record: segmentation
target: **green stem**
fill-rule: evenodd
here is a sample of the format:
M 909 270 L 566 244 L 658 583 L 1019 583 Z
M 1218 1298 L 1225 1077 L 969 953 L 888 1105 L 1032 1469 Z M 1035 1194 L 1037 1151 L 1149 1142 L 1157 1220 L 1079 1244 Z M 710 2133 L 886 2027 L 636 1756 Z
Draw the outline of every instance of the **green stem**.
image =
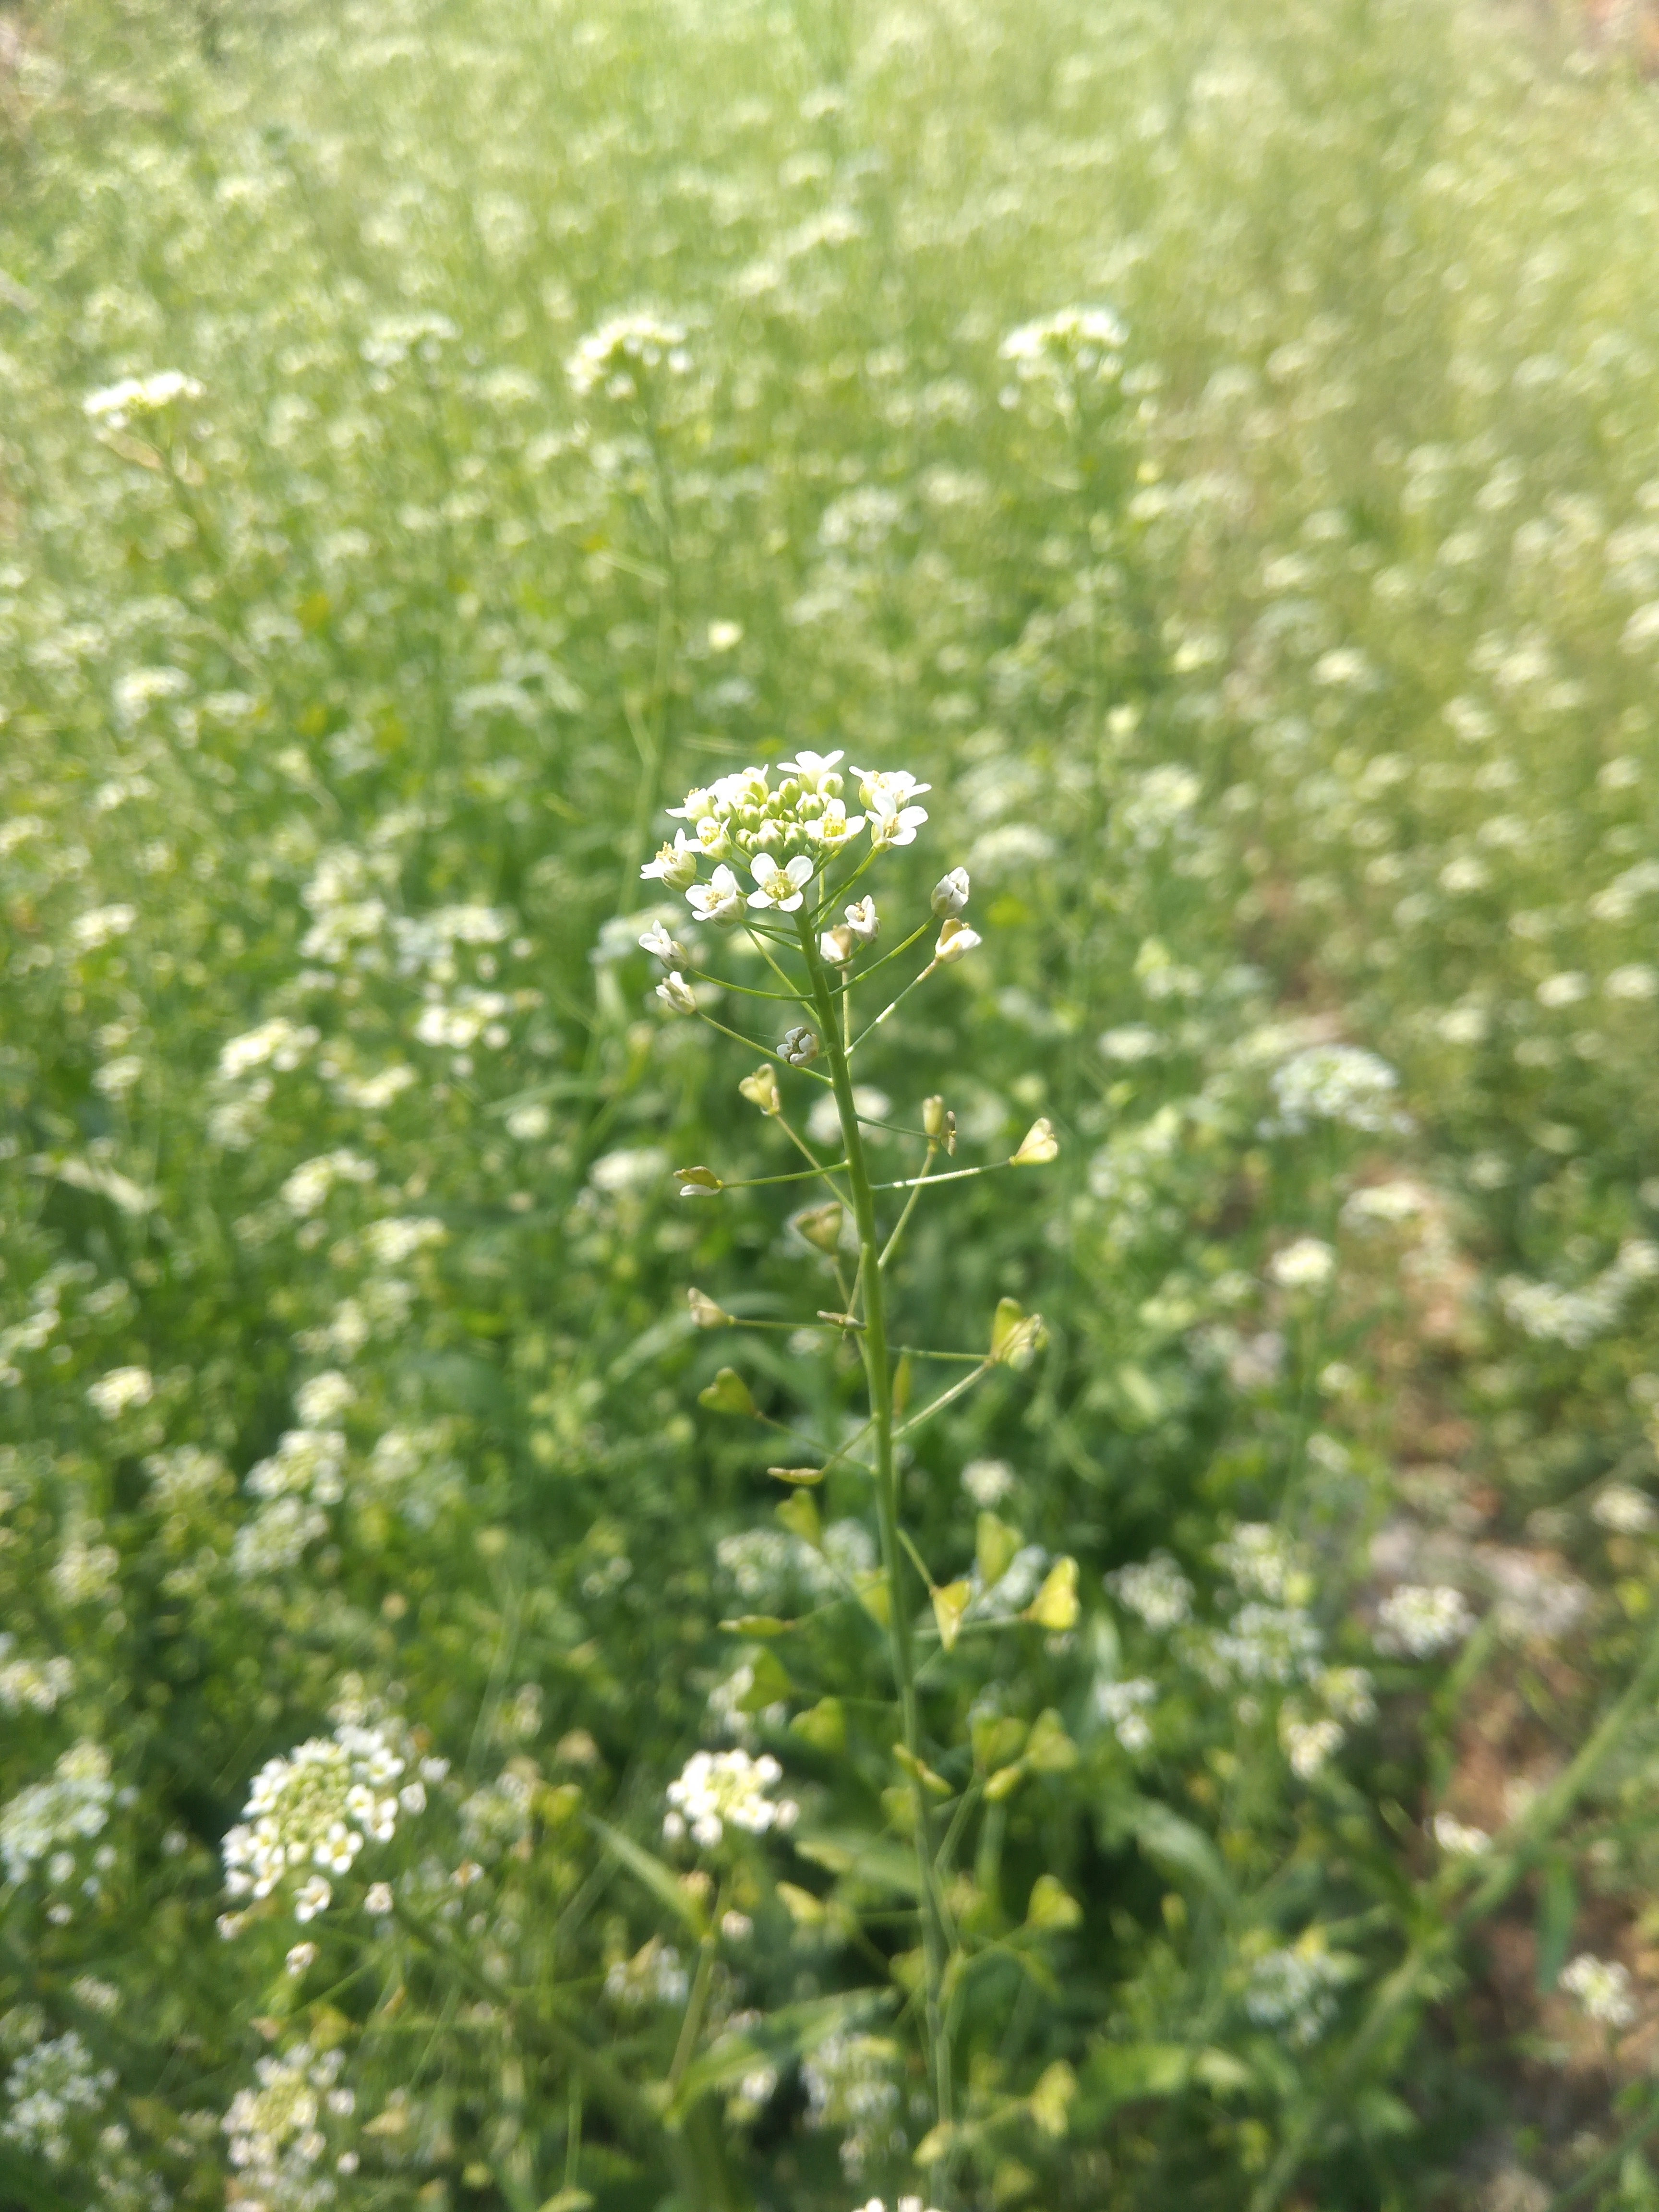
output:
M 860 1266 L 866 1327 L 860 1335 L 875 1437 L 875 1490 L 882 1559 L 890 1593 L 888 1637 L 904 1746 L 919 1767 L 922 1758 L 910 1602 L 905 1590 L 905 1558 L 899 1528 L 891 1366 L 874 1200 L 846 1052 L 836 1020 L 832 986 L 819 956 L 811 924 L 803 915 L 798 928 L 840 1115 L 860 1255 Z M 955 2117 L 951 2056 L 944 2023 L 942 1998 L 946 1959 L 944 1916 L 935 1869 L 931 1805 L 918 1770 L 912 1768 L 914 1836 L 920 1879 L 924 1966 L 926 2028 L 938 2121 L 948 2124 Z

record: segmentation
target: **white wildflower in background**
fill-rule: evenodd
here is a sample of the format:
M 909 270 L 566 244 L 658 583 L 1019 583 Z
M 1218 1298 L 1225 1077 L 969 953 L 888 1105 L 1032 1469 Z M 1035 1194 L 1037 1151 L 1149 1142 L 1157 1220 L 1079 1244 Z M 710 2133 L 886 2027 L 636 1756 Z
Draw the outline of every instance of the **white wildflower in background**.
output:
M 1452 1587 L 1402 1584 L 1385 1597 L 1378 1609 L 1377 1645 L 1383 1650 L 1420 1658 L 1434 1656 L 1464 1641 L 1477 1625 L 1462 1592 Z
M 604 1991 L 608 1999 L 623 2010 L 641 2010 L 654 2005 L 678 2006 L 684 2004 L 690 1985 L 690 1977 L 677 1949 L 653 1936 L 632 1958 L 613 1961 L 606 1973 Z
M 60 1847 L 97 1837 L 105 1827 L 114 1794 L 108 1753 L 95 1744 L 83 1740 L 59 1756 L 50 1780 L 27 1786 L 0 1809 L 0 1856 L 9 1882 L 23 1881 L 39 1863 Z
M 148 1369 L 134 1365 L 112 1370 L 88 1387 L 86 1395 L 94 1409 L 106 1419 L 114 1420 L 125 1412 L 149 1404 L 154 1394 L 154 1378 Z
M 1604 1486 L 1590 1506 L 1590 1516 L 1598 1524 L 1613 1533 L 1626 1534 L 1647 1534 L 1659 1528 L 1659 1513 L 1650 1498 L 1632 1486 L 1613 1481 Z
M 333 1189 L 343 1182 L 362 1185 L 374 1181 L 375 1170 L 373 1163 L 344 1147 L 302 1163 L 289 1175 L 281 1188 L 282 1201 L 296 1215 L 305 1218 L 321 1210 Z
M 1123 1748 L 1136 1754 L 1146 1750 L 1152 1742 L 1152 1732 L 1146 1712 L 1157 1700 L 1157 1686 L 1147 1678 L 1132 1678 L 1115 1681 L 1097 1681 L 1091 1694 L 1091 1708 L 1097 1719 L 1110 1729 Z
M 1102 305 L 1073 305 L 1022 325 L 1006 333 L 998 351 L 1021 382 L 1049 384 L 1072 378 L 1088 382 L 1115 383 L 1121 378 L 1127 331 L 1115 313 Z
M 1486 1831 L 1463 1823 L 1448 1811 L 1436 1813 L 1431 1825 L 1434 1839 L 1440 1850 L 1449 1857 L 1475 1857 L 1487 1853 L 1491 1850 L 1492 1838 Z
M 1303 1236 L 1275 1254 L 1267 1264 L 1267 1273 L 1273 1282 L 1287 1290 L 1317 1291 L 1328 1286 L 1335 1273 L 1335 1254 L 1331 1245 L 1312 1236 Z
M 92 420 L 115 429 L 125 429 L 134 417 L 156 415 L 182 401 L 201 398 L 204 387 L 194 378 L 177 369 L 165 369 L 138 378 L 127 378 L 89 393 L 82 402 L 83 412 Z
M 780 1763 L 768 1753 L 755 1759 L 741 1748 L 722 1753 L 696 1752 L 665 1794 L 670 1810 L 664 1820 L 664 1832 L 672 1839 L 688 1832 L 701 1847 L 712 1850 L 721 1842 L 726 1825 L 756 1834 L 792 1827 L 799 1810 L 792 1800 L 769 1800 L 764 1793 L 783 1776 Z
M 1253 2024 L 1281 2031 L 1292 2048 L 1307 2049 L 1320 2039 L 1334 2021 L 1337 2008 L 1336 1991 L 1348 1977 L 1344 1965 L 1317 1942 L 1304 1937 L 1296 1947 L 1273 1950 L 1255 1963 L 1245 1990 L 1244 2008 Z
M 345 2054 L 337 2047 L 322 2054 L 303 2042 L 283 2053 L 264 2055 L 254 2063 L 258 2087 L 238 2090 L 222 2123 L 233 2171 L 232 2202 L 254 2212 L 261 2206 L 277 2208 L 319 2206 L 333 2200 L 334 2191 L 325 2160 L 330 2148 L 327 2119 L 350 2118 L 356 2103 L 351 2092 L 338 2086 Z
M 76 2116 L 100 2112 L 118 2082 L 113 2069 L 98 2069 L 80 2035 L 73 2028 L 57 2039 L 40 2041 L 18 2057 L 4 2083 L 10 2109 L 0 2126 L 0 2136 L 56 2167 L 66 2164 L 74 2154 L 71 2133 Z
M 54 1656 L 43 1660 L 10 1657 L 16 1639 L 10 1632 L 0 1632 L 0 1708 L 9 1713 L 26 1711 L 49 1713 L 71 1692 L 75 1680 L 73 1664 L 67 1656 Z
M 1559 1342 L 1572 1349 L 1582 1349 L 1614 1327 L 1636 1290 L 1659 1276 L 1659 1247 L 1647 1238 L 1632 1237 L 1623 1243 L 1611 1264 L 1592 1280 L 1576 1290 L 1510 1275 L 1498 1284 L 1498 1300 L 1508 1319 L 1534 1340 Z
M 661 319 L 647 310 L 636 310 L 613 317 L 582 337 L 565 364 L 572 391 L 581 399 L 600 390 L 609 398 L 623 400 L 637 398 L 642 376 L 661 368 L 675 377 L 687 374 L 692 363 L 684 344 L 686 331 L 681 325 Z
M 1104 1587 L 1154 1631 L 1164 1631 L 1182 1625 L 1192 1617 L 1194 1587 L 1167 1553 L 1158 1552 L 1145 1562 L 1128 1565 L 1108 1573 Z
M 807 2125 L 813 2130 L 837 2132 L 842 2165 L 849 2177 L 858 2177 L 867 2166 L 884 2161 L 902 2142 L 902 2105 L 896 2047 L 886 2039 L 868 2034 L 842 2033 L 828 2036 L 801 2061 L 801 2078 L 808 2095 Z
M 274 1499 L 237 1530 L 232 1544 L 231 1564 L 233 1572 L 243 1581 L 258 1580 L 296 1565 L 308 1545 L 327 1533 L 329 1523 L 322 1510 L 298 1497 L 289 1495 Z
M 1243 1592 L 1277 1603 L 1310 1594 L 1311 1584 L 1297 1559 L 1296 1548 L 1279 1529 L 1268 1523 L 1240 1523 L 1211 1553 L 1215 1564 Z
M 963 1489 L 980 1506 L 989 1510 L 1002 1502 L 1014 1488 L 1016 1479 L 1012 1467 L 1004 1459 L 976 1458 L 965 1462 L 960 1478 Z
M 1232 1683 L 1285 1686 L 1314 1678 L 1323 1646 L 1316 1625 L 1304 1607 L 1253 1602 L 1242 1606 L 1228 1627 L 1212 1631 L 1193 1654 L 1212 1686 L 1224 1687 Z
M 1280 1742 L 1294 1773 L 1303 1781 L 1316 1778 L 1346 1740 L 1346 1732 L 1339 1721 L 1328 1716 L 1310 1719 L 1287 1708 L 1280 1716 L 1279 1725 Z
M 270 1759 L 254 1780 L 241 1822 L 227 1833 L 222 1848 L 227 1893 L 234 1899 L 269 1897 L 289 1875 L 307 1870 L 293 1899 L 296 1918 L 309 1919 L 331 1902 L 331 1877 L 349 1872 L 366 1842 L 391 1840 L 401 1811 L 418 1811 L 425 1800 L 416 1784 L 397 1788 L 408 1764 L 399 1737 L 387 1726 L 342 1721 L 331 1737 L 308 1739 L 289 1756 Z
M 1337 1043 L 1310 1046 L 1280 1065 L 1271 1079 L 1278 1114 L 1274 1131 L 1301 1134 L 1320 1120 L 1370 1133 L 1407 1129 L 1411 1124 L 1395 1103 L 1399 1080 L 1396 1072 L 1376 1054 L 1358 1048 Z
M 238 1081 L 258 1068 L 268 1066 L 280 1072 L 290 1072 L 299 1066 L 320 1040 L 320 1032 L 313 1024 L 297 1024 L 284 1017 L 277 1017 L 228 1041 L 221 1048 L 218 1062 L 218 1075 L 225 1081 Z
M 857 1085 L 853 1091 L 854 1104 L 861 1126 L 871 1132 L 875 1140 L 879 1140 L 887 1133 L 879 1127 L 892 1115 L 892 1103 L 887 1094 L 872 1086 Z M 806 1119 L 806 1133 L 821 1147 L 839 1144 L 841 1131 L 838 1109 L 833 1094 L 826 1091 L 814 1104 Z
M 131 904 L 119 902 L 86 911 L 70 927 L 70 941 L 75 951 L 84 952 L 98 950 L 131 932 L 137 920 L 137 909 Z
M 1578 1954 L 1562 1971 L 1559 1984 L 1572 1996 L 1588 2018 L 1613 2028 L 1628 2027 L 1638 2016 L 1629 1972 L 1622 1964 L 1586 1953 Z
M 295 1393 L 295 1407 L 307 1430 L 325 1429 L 356 1401 L 356 1390 L 349 1378 L 337 1370 L 325 1370 L 304 1382 Z

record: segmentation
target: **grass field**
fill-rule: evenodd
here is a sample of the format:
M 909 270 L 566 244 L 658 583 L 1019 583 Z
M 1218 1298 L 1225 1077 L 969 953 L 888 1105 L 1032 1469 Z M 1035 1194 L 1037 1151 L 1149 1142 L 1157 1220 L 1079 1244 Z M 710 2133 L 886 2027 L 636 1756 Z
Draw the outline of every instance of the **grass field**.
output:
M 1528 18 L 1422 0 L 63 0 L 0 20 L 0 2207 L 827 2212 L 910 2197 L 940 2212 L 1645 2212 L 1659 2204 L 1659 109 L 1613 43 L 1588 54 Z M 807 750 L 919 777 L 928 820 L 879 859 L 884 955 L 961 866 L 977 935 L 868 1039 L 855 1103 L 877 1182 L 919 1172 L 924 1097 L 955 1113 L 961 1178 L 918 1206 L 889 1279 L 894 1343 L 957 1356 L 975 1383 L 922 1423 L 899 1375 L 888 1472 L 860 1467 L 869 1329 L 821 1319 L 867 1292 L 754 1072 L 771 954 L 642 876 L 687 789 Z M 847 1140 L 829 1087 L 786 1065 L 776 1079 L 809 1160 Z M 659 921 L 720 975 L 675 994 L 639 939 Z M 805 1440 L 834 1464 L 815 1488 L 768 1478 Z M 1058 1157 L 1002 1174 L 1036 1121 Z

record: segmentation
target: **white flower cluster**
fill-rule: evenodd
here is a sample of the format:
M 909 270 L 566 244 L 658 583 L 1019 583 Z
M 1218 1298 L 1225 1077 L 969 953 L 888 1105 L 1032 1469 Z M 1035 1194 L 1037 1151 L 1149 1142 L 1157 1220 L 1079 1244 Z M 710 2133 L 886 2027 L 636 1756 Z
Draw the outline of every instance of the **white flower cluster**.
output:
M 1268 1262 L 1266 1273 L 1275 1285 L 1288 1291 L 1317 1292 L 1328 1287 L 1334 1276 L 1336 1261 L 1334 1249 L 1325 1241 L 1311 1236 L 1299 1237 L 1275 1254 Z
M 1146 1709 L 1156 1703 L 1158 1687 L 1150 1679 L 1139 1677 L 1113 1681 L 1097 1681 L 1092 1693 L 1091 1708 L 1097 1718 L 1111 1729 L 1121 1747 L 1134 1754 L 1146 1751 L 1152 1742 L 1152 1732 Z
M 1212 1553 L 1216 1564 L 1243 1592 L 1276 1602 L 1290 1600 L 1298 1602 L 1311 1595 L 1311 1581 L 1298 1564 L 1293 1547 L 1279 1530 L 1267 1523 L 1239 1523 Z
M 284 1431 L 275 1453 L 255 1466 L 247 1477 L 247 1491 L 264 1502 L 258 1511 L 236 1532 L 232 1548 L 232 1570 L 245 1581 L 262 1577 L 295 1565 L 308 1544 L 325 1533 L 328 1524 L 323 1508 L 338 1502 L 344 1492 L 345 1439 L 338 1431 L 309 1427 Z
M 1489 1832 L 1477 1826 L 1463 1823 L 1449 1812 L 1443 1810 L 1434 1814 L 1431 1828 L 1434 1839 L 1440 1850 L 1450 1858 L 1471 1858 L 1483 1856 L 1490 1850 L 1492 1839 Z
M 1399 1079 L 1395 1071 L 1377 1055 L 1362 1048 L 1341 1044 L 1315 1044 L 1297 1053 L 1279 1067 L 1271 1080 L 1278 1115 L 1274 1131 L 1302 1134 L 1316 1121 L 1328 1121 L 1364 1133 L 1408 1130 L 1412 1124 L 1395 1102 Z
M 745 894 L 738 877 L 725 862 L 735 858 L 748 865 L 756 888 L 745 895 L 748 907 L 791 912 L 801 907 L 805 886 L 820 865 L 846 849 L 867 827 L 873 851 L 910 844 L 927 814 L 914 799 L 931 788 L 906 770 L 852 769 L 865 813 L 848 815 L 839 750 L 824 756 L 808 750 L 780 766 L 778 787 L 774 790 L 767 768 L 752 766 L 691 792 L 671 816 L 689 823 L 641 873 L 684 894 L 698 919 L 723 925 L 736 921 L 744 909 Z M 696 881 L 702 859 L 720 863 L 707 886 Z
M 1630 1972 L 1621 1963 L 1581 1953 L 1561 1972 L 1560 1984 L 1577 2002 L 1588 2018 L 1613 2028 L 1627 2027 L 1636 2020 L 1638 2008 L 1632 1995 Z
M 197 380 L 180 371 L 167 368 L 141 378 L 126 378 L 88 394 L 82 402 L 83 412 L 92 420 L 116 429 L 125 428 L 134 416 L 156 415 L 183 399 L 201 398 L 204 387 Z
M 665 1793 L 670 1809 L 664 1820 L 664 1834 L 674 1840 L 688 1832 L 701 1847 L 712 1850 L 720 1843 L 726 1825 L 758 1835 L 775 1827 L 786 1831 L 798 1817 L 799 1807 L 788 1799 L 772 1801 L 763 1793 L 782 1778 L 782 1768 L 769 1753 L 755 1759 L 740 1748 L 721 1753 L 696 1752 Z
M 680 325 L 661 319 L 647 311 L 635 311 L 612 318 L 581 338 L 565 366 L 574 394 L 584 398 L 600 388 L 611 398 L 627 400 L 638 396 L 641 372 L 664 368 L 675 376 L 687 374 L 691 362 L 684 346 L 685 331 Z
M 1320 2039 L 1335 2016 L 1336 1990 L 1347 1977 L 1342 1964 L 1322 1947 L 1304 1939 L 1295 1947 L 1273 1950 L 1255 1963 L 1244 1996 L 1245 2014 L 1255 2025 L 1283 2029 L 1292 2048 L 1307 2048 Z
M 1065 374 L 1102 383 L 1115 381 L 1121 375 L 1127 332 L 1114 312 L 1102 306 L 1070 306 L 1043 318 L 1021 325 L 1007 334 L 1000 346 L 1000 356 L 1023 382 L 1050 382 Z
M 13 1714 L 23 1711 L 49 1713 L 72 1691 L 74 1680 L 73 1663 L 65 1656 L 54 1656 L 43 1660 L 9 1657 L 16 1638 L 9 1633 L 0 1631 L 0 1708 Z
M 285 2053 L 264 2055 L 255 2063 L 258 2087 L 238 2091 L 222 2122 L 234 2172 L 228 2202 L 250 2212 L 299 2212 L 330 2201 L 332 2193 L 323 2162 L 330 2147 L 325 2124 L 328 2118 L 349 2118 L 356 2109 L 354 2092 L 339 2085 L 343 2055 L 337 2048 L 320 2054 L 303 2042 Z M 335 2155 L 334 2170 L 349 2173 L 356 2168 L 356 2153 L 349 2150 Z
M 309 1739 L 289 1756 L 270 1759 L 254 1780 L 242 1820 L 226 1835 L 222 1848 L 227 1893 L 233 1898 L 265 1899 L 292 1873 L 310 1869 L 293 1894 L 295 1917 L 304 1923 L 326 1909 L 333 1894 L 328 1877 L 349 1871 L 366 1840 L 386 1842 L 394 1834 L 399 1813 L 417 1814 L 426 1806 L 425 1783 L 447 1771 L 442 1762 L 423 1761 L 420 1776 L 397 1787 L 409 1764 L 405 1747 L 392 1727 L 348 1720 L 338 1723 L 331 1737 Z M 221 1926 L 234 1935 L 238 1925 L 234 1916 Z
M 1464 1641 L 1476 1624 L 1462 1592 L 1452 1587 L 1401 1584 L 1389 1595 L 1378 1607 L 1377 1645 L 1383 1650 L 1419 1658 L 1428 1657 Z
M 1659 1515 L 1650 1498 L 1629 1484 L 1612 1482 L 1603 1488 L 1589 1508 L 1592 1519 L 1609 1532 L 1622 1534 L 1650 1534 L 1659 1527 Z
M 1193 1586 L 1168 1553 L 1159 1551 L 1145 1562 L 1129 1564 L 1105 1576 L 1106 1589 L 1151 1628 L 1160 1632 L 1182 1625 L 1191 1618 L 1194 1593 Z
M 924 2208 L 922 2198 L 913 2195 L 901 2197 L 896 2201 L 895 2212 L 932 2212 L 932 2208 Z M 858 2209 L 858 2212 L 886 2212 L 884 2200 L 873 2197 L 862 2207 Z
M 26 1787 L 0 1811 L 0 1856 L 8 1882 L 20 1882 L 56 1847 L 96 1837 L 106 1826 L 113 1794 L 108 1754 L 100 1747 L 84 1740 L 60 1755 L 50 1780 Z
M 55 2039 L 39 2042 L 19 2057 L 9 2071 L 5 2086 L 10 2107 L 0 2129 L 0 2136 L 56 2166 L 66 2164 L 73 2153 L 68 2130 L 73 2114 L 97 2112 L 116 2083 L 114 2071 L 98 2069 L 78 2033 L 72 2029 Z
M 148 1405 L 154 1394 L 154 1380 L 149 1370 L 139 1366 L 126 1366 L 108 1371 L 88 1387 L 86 1395 L 96 1412 L 107 1419 L 117 1419 L 123 1413 Z
M 850 2177 L 857 2177 L 870 2165 L 884 2161 L 901 2142 L 901 2094 L 896 2075 L 897 2051 L 890 2042 L 868 2034 L 849 2033 L 828 2036 L 801 2063 L 801 2077 L 808 2095 L 807 2124 L 812 2129 L 839 2131 L 841 2164 Z
M 1659 1247 L 1646 1238 L 1629 1238 L 1621 1246 L 1613 1263 L 1583 1287 L 1577 1291 L 1513 1276 L 1504 1279 L 1498 1286 L 1500 1303 L 1508 1319 L 1534 1340 L 1560 1343 L 1580 1350 L 1615 1325 L 1634 1289 L 1659 1277 Z

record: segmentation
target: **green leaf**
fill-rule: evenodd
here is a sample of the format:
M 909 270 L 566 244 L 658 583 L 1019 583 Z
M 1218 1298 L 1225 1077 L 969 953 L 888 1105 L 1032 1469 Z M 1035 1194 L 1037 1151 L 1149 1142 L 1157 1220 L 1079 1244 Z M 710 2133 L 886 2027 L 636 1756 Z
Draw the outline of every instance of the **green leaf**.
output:
M 883 1838 L 853 1832 L 827 1831 L 807 1836 L 794 1835 L 791 1839 L 798 1854 L 830 1872 L 877 1890 L 915 1896 L 919 1889 L 919 1874 L 914 1852 Z
M 698 1394 L 698 1403 L 709 1410 L 752 1417 L 757 1411 L 747 1385 L 736 1370 L 729 1367 L 722 1367 L 714 1379 Z
M 1536 1918 L 1536 1986 L 1540 1995 L 1553 1990 L 1566 1960 L 1579 1905 L 1571 1863 L 1562 1856 L 1551 1856 L 1545 1866 L 1540 1891 Z
M 1237 1902 L 1233 1887 L 1215 1844 L 1204 1832 L 1158 1801 L 1141 1798 L 1129 1808 L 1125 1823 L 1145 1854 L 1178 1874 L 1186 1875 L 1230 1909 Z
M 587 1825 L 621 1864 L 626 1868 L 701 1942 L 708 1929 L 706 1917 L 668 1866 L 596 1815 L 587 1815 Z

